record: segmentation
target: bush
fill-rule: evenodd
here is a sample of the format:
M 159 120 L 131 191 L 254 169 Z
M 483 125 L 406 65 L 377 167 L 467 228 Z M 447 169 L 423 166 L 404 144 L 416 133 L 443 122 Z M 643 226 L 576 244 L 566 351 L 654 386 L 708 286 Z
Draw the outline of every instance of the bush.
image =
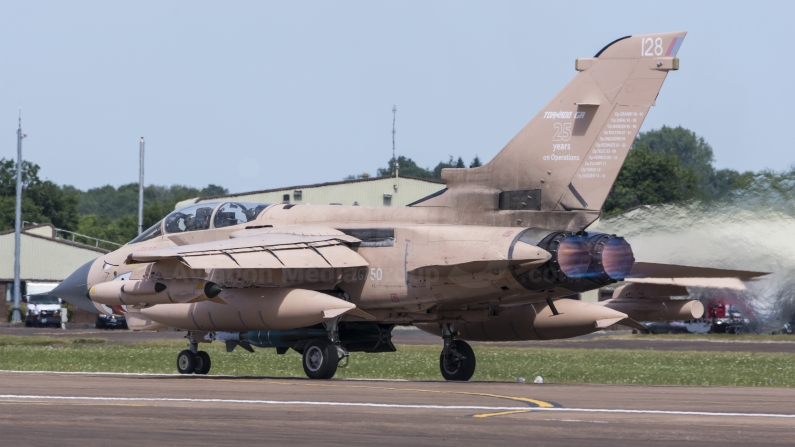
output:
M 23 320 L 24 322 L 27 311 L 26 307 L 26 303 L 22 302 L 24 303 L 20 303 L 22 322 Z M 13 306 L 9 308 L 7 314 L 7 322 L 11 322 L 12 321 L 13 313 Z

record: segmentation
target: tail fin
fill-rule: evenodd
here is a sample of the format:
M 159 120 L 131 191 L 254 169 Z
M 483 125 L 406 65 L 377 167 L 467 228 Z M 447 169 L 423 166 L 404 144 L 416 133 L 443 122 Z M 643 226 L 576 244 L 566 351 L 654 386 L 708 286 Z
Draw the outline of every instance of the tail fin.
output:
M 453 199 L 458 207 L 475 211 L 472 201 L 480 193 L 497 194 L 492 211 L 563 211 L 580 210 L 598 212 L 610 191 L 632 143 L 649 109 L 654 103 L 668 71 L 679 69 L 676 54 L 685 36 L 685 31 L 625 37 L 612 42 L 592 58 L 576 60 L 577 75 L 487 164 L 479 168 L 443 170 L 442 177 L 447 182 L 448 192 L 418 205 L 431 206 L 450 206 Z

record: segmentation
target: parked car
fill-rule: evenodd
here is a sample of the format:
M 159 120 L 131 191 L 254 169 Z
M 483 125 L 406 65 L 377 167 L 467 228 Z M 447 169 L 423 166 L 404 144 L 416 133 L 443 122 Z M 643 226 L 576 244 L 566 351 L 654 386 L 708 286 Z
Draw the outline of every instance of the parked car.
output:
M 95 326 L 98 329 L 129 329 L 125 317 L 120 315 L 114 315 L 110 316 L 102 314 L 100 314 L 97 319 Z

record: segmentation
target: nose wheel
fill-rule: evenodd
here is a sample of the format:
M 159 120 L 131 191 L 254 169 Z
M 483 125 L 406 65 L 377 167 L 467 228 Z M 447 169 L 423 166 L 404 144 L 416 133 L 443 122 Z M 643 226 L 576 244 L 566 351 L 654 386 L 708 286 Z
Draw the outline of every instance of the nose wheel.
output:
M 455 340 L 453 331 L 450 324 L 442 324 L 442 330 L 444 342 L 444 347 L 440 357 L 440 371 L 445 380 L 462 381 L 468 381 L 474 374 L 476 367 L 476 361 L 474 352 L 469 344 L 462 340 Z
M 469 344 L 461 340 L 455 340 L 453 343 L 454 349 L 451 349 L 447 356 L 443 352 L 440 356 L 440 368 L 442 375 L 446 380 L 461 381 L 468 381 L 474 374 L 476 366 L 475 356 L 473 351 Z
M 189 341 L 189 348 L 180 352 L 177 357 L 177 369 L 180 374 L 195 374 L 206 375 L 209 371 L 211 367 L 210 355 L 203 351 L 198 351 L 196 342 L 192 332 L 189 332 L 186 337 Z

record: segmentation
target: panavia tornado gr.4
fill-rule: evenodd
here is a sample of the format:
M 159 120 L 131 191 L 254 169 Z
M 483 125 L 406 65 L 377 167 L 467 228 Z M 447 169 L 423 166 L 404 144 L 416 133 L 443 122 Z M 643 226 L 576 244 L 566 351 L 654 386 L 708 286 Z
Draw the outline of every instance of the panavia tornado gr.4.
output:
M 302 354 L 304 371 L 310 378 L 329 379 L 349 352 L 392 352 L 391 332 L 394 326 L 411 324 L 441 337 L 440 371 L 445 380 L 469 380 L 475 371 L 475 355 L 466 340 L 501 341 L 555 339 L 584 335 L 617 323 L 644 329 L 638 322 L 699 318 L 704 311 L 699 301 L 671 300 L 671 296 L 687 295 L 687 287 L 741 287 L 760 273 L 644 263 L 635 261 L 630 244 L 620 236 L 584 231 L 596 219 L 636 135 L 669 72 L 680 67 L 676 56 L 686 32 L 629 36 L 610 43 L 591 58 L 576 59 L 576 76 L 484 167 L 443 170 L 446 188 L 405 207 L 330 206 L 226 202 L 200 203 L 174 212 L 125 246 L 81 267 L 51 293 L 80 307 L 125 314 L 131 329 L 154 330 L 171 327 L 187 330 L 188 348 L 177 355 L 178 372 L 207 374 L 211 358 L 198 348 L 199 343 L 220 341 L 228 348 L 274 347 L 281 354 L 291 348 Z M 609 301 L 588 303 L 566 297 L 620 281 L 627 282 Z

